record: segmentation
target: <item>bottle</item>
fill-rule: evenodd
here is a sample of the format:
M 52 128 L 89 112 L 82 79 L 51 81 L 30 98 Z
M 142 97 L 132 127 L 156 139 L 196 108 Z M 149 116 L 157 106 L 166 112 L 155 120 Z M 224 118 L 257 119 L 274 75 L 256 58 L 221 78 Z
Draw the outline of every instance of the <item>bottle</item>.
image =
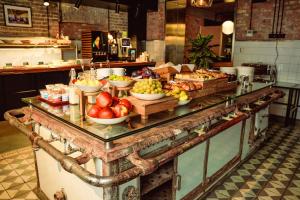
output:
M 69 95 L 69 103 L 72 104 L 79 104 L 79 95 L 77 94 L 77 90 L 78 90 L 74 84 L 75 84 L 76 80 L 76 72 L 74 68 L 73 67 L 70 71 L 70 72 L 69 76 L 70 74 L 69 91 L 68 89 Z
M 70 80 L 69 85 L 73 85 L 76 81 L 76 72 L 74 68 L 71 68 L 69 75 L 70 76 Z

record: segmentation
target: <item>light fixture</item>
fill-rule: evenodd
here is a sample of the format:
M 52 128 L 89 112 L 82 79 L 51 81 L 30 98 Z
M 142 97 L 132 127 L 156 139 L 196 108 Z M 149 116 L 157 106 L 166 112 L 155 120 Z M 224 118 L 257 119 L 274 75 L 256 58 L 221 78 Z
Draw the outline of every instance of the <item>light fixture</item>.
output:
M 83 0 L 76 0 L 74 7 L 75 9 L 79 9 L 80 6 Z
M 120 7 L 119 0 L 116 0 L 115 13 L 119 13 L 120 11 Z
M 228 21 L 223 22 L 222 27 L 222 31 L 224 34 L 229 35 L 233 33 L 234 29 L 234 23 L 232 21 L 228 20 Z
M 196 7 L 201 7 L 199 8 L 204 7 L 211 7 L 213 0 L 191 0 L 191 6 Z
M 44 0 L 43 6 L 44 5 L 45 6 L 49 6 L 50 4 L 48 0 Z

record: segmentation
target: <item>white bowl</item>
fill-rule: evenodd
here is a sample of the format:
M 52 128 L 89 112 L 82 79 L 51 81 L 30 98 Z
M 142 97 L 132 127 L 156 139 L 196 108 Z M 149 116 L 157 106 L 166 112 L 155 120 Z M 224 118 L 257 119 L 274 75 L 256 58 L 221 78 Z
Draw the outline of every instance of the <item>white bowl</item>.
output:
M 120 76 L 124 76 L 125 74 L 125 68 L 112 68 L 112 74 Z
M 191 102 L 192 99 L 189 99 L 185 101 L 178 101 L 178 105 L 181 106 L 185 105 Z
M 132 93 L 130 94 L 138 99 L 150 101 L 153 100 L 157 100 L 162 98 L 166 95 L 164 93 L 162 94 L 142 94 L 130 92 Z
M 81 91 L 88 92 L 96 92 L 101 91 L 99 90 L 103 87 L 99 84 L 98 86 L 92 86 L 78 85 L 75 84 L 75 86 L 81 90 Z
M 87 115 L 87 119 L 88 119 L 93 122 L 100 124 L 109 125 L 117 124 L 122 122 L 126 120 L 129 116 L 128 115 L 123 117 L 117 118 L 108 119 L 98 118 L 94 118 Z
M 100 68 L 96 70 L 97 75 L 97 79 L 99 80 L 109 76 L 112 75 L 112 69 L 110 68 Z
M 109 83 L 114 86 L 119 87 L 126 87 L 132 84 L 133 81 L 132 80 L 128 81 L 117 81 L 109 80 Z

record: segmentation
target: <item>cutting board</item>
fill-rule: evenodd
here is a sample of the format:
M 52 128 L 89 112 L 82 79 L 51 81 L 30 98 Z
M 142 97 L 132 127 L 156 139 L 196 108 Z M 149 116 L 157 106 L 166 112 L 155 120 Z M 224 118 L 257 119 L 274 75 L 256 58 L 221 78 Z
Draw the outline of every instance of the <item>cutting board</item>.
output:
M 173 110 L 178 104 L 178 100 L 176 98 L 172 97 L 165 97 L 163 98 L 158 100 L 148 101 L 138 99 L 132 96 L 130 96 L 126 98 L 131 102 L 134 107 L 134 112 L 137 112 L 135 113 L 140 114 L 142 119 L 148 119 L 148 116 L 151 114 L 169 110 Z

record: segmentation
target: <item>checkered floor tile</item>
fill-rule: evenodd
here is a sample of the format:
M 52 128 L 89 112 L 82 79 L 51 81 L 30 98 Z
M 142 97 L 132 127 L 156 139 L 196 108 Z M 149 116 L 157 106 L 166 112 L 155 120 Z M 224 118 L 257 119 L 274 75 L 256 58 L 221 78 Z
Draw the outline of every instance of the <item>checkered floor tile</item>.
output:
M 263 145 L 261 149 L 257 151 L 254 155 L 236 170 L 229 175 L 224 182 L 219 184 L 210 194 L 203 199 L 209 200 L 216 199 L 255 200 L 253 199 L 263 200 L 300 200 L 300 136 L 299 138 L 300 131 L 300 127 L 288 128 L 284 128 L 274 124 L 269 132 L 274 135 L 267 141 Z
M 291 200 L 300 200 L 300 140 L 299 136 L 300 132 L 300 128 L 282 128 L 278 124 L 274 124 L 270 130 L 273 135 L 253 156 L 236 170 L 230 174 L 226 180 L 215 188 L 205 199 L 210 200 L 221 200 L 225 199 L 242 200 Z M 39 200 L 34 191 L 37 186 L 37 181 L 34 163 L 33 153 L 30 147 L 25 148 L 5 153 L 0 155 L 0 200 Z
M 6 153 L 0 154 L 0 200 L 38 200 L 38 198 L 33 191 L 36 189 L 37 183 L 35 168 L 33 160 L 33 155 L 31 147 L 24 148 L 13 151 Z

